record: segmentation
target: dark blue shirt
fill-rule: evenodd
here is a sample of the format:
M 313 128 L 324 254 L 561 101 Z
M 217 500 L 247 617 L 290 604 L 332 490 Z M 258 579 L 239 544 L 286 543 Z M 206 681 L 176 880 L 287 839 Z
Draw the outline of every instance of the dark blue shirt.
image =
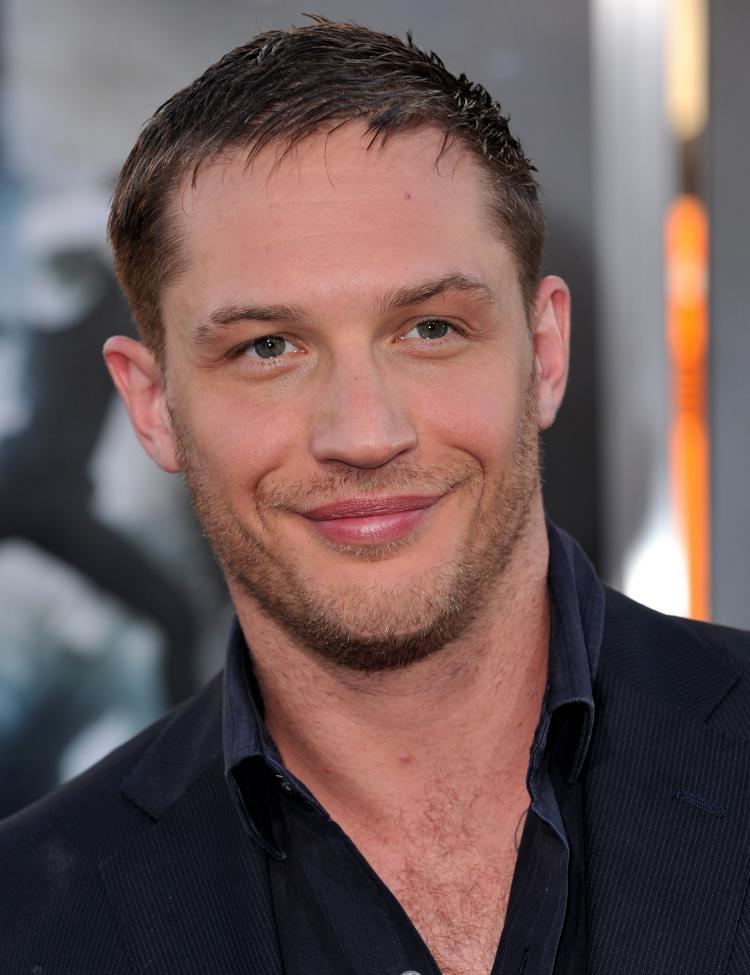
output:
M 439 975 L 439 968 L 403 908 L 353 844 L 302 783 L 286 769 L 264 722 L 262 699 L 245 641 L 235 624 L 228 651 L 225 679 L 224 747 L 226 776 L 253 839 L 265 850 L 280 947 L 286 975 Z M 592 687 L 601 643 L 604 603 L 603 592 L 592 567 L 577 544 L 563 532 L 549 524 L 550 559 L 548 576 L 551 599 L 551 635 L 547 688 L 530 755 L 527 779 L 530 803 L 519 848 L 504 925 L 491 975 L 576 975 L 585 969 L 585 932 L 583 816 L 579 776 L 588 751 L 594 719 Z

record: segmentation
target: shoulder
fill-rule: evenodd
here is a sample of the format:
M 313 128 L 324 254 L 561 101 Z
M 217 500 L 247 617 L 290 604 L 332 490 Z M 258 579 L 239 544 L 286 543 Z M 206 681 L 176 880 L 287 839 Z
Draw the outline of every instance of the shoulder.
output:
M 621 683 L 682 709 L 706 711 L 712 703 L 715 708 L 726 701 L 750 703 L 750 633 L 739 629 L 662 614 L 632 600 L 620 593 L 605 587 L 606 606 L 601 654 L 596 683 L 601 686 Z
M 154 817 L 150 806 L 168 804 L 171 794 L 183 790 L 188 780 L 220 761 L 220 683 L 216 679 L 194 698 L 174 710 L 81 775 L 25 809 L 0 822 L 0 942 L 43 954 L 43 945 L 59 937 L 58 945 L 76 943 L 75 927 L 97 925 L 102 951 L 113 937 L 99 877 L 99 865 L 140 833 Z M 82 930 L 80 941 L 92 950 L 90 932 Z M 18 954 L 18 962 L 27 962 L 27 954 Z
M 750 760 L 750 636 L 740 630 L 663 615 L 608 590 L 601 657 L 595 684 L 595 718 L 584 774 L 587 885 L 599 924 L 590 936 L 589 955 L 596 971 L 692 971 L 726 970 L 733 931 L 746 943 L 747 921 L 743 900 L 747 884 Z M 733 959 L 737 971 L 745 970 L 738 953 Z M 654 967 L 656 956 L 664 962 Z
M 688 649 L 701 655 L 714 656 L 719 664 L 723 662 L 736 666 L 750 674 L 750 631 L 664 614 L 643 605 L 608 587 L 605 587 L 605 624 L 603 650 L 605 665 L 617 667 L 627 662 L 629 649 L 659 648 L 663 653 L 672 654 Z
M 199 693 L 165 715 L 79 776 L 54 790 L 42 799 L 0 822 L 0 856 L 6 856 L 14 850 L 16 843 L 27 844 L 38 855 L 47 836 L 63 837 L 81 853 L 89 850 L 92 856 L 101 856 L 110 847 L 122 839 L 121 826 L 148 813 L 148 788 L 144 791 L 143 804 L 133 802 L 127 784 L 137 768 L 139 781 L 145 779 L 157 795 L 150 798 L 158 803 L 172 785 L 179 768 L 178 786 L 183 787 L 185 776 L 194 774 L 217 757 L 220 745 L 221 686 L 216 678 Z

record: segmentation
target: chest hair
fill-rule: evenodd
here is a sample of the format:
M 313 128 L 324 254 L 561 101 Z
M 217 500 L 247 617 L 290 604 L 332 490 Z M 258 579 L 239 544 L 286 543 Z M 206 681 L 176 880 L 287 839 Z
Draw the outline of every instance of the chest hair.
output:
M 375 870 L 397 898 L 424 941 L 444 975 L 489 975 L 494 961 L 505 918 L 528 796 L 524 791 L 502 816 L 487 810 L 479 797 L 457 803 L 457 797 L 444 794 L 430 803 L 416 821 L 409 817 L 396 841 L 388 844 L 369 841 L 363 851 Z

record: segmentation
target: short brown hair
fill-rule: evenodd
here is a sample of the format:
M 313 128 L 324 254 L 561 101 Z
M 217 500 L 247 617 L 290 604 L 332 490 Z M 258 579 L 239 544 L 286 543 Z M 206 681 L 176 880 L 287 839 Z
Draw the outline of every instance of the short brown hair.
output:
M 263 33 L 224 56 L 190 85 L 165 102 L 147 122 L 122 169 L 113 196 L 108 228 L 118 278 L 131 305 L 142 338 L 163 362 L 164 340 L 159 297 L 166 283 L 181 271 L 180 238 L 172 222 L 169 201 L 180 182 L 190 173 L 194 181 L 200 164 L 236 147 L 246 147 L 249 161 L 269 143 L 281 142 L 285 154 L 312 133 L 357 119 L 365 120 L 372 144 L 395 133 L 433 124 L 444 132 L 441 153 L 456 140 L 476 156 L 488 179 L 499 227 L 515 258 L 526 309 L 530 308 L 540 271 L 544 239 L 544 218 L 533 167 L 509 129 L 500 106 L 482 86 L 450 73 L 436 54 L 418 49 L 408 34 L 406 41 L 352 24 L 313 17 L 310 25 Z

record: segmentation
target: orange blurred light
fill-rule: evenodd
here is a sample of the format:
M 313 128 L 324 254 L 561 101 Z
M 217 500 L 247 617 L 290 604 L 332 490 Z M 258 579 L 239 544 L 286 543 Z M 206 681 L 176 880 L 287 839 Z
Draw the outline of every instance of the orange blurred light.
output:
M 687 558 L 691 617 L 703 619 L 710 618 L 710 494 L 709 439 L 707 414 L 708 320 L 708 219 L 705 206 L 699 198 L 691 195 L 682 195 L 674 201 L 668 213 L 666 227 L 667 306 L 667 330 L 672 369 L 672 424 L 670 438 L 672 491 L 678 531 Z

